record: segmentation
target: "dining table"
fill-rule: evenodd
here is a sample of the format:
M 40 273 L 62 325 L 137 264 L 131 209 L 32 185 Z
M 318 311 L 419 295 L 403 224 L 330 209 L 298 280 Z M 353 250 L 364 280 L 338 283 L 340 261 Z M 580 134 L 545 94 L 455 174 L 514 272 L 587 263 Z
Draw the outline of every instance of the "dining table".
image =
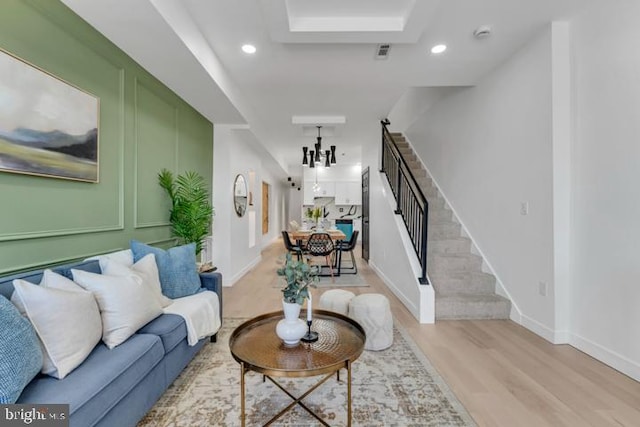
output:
M 339 241 L 346 240 L 346 235 L 340 230 L 336 228 L 328 228 L 330 229 L 319 230 L 301 229 L 290 231 L 288 231 L 291 240 L 299 243 L 306 241 L 312 233 L 321 232 L 328 233 L 331 238 L 334 242 L 334 244 Z
M 335 246 L 337 242 L 346 240 L 346 235 L 340 229 L 334 228 L 320 230 L 314 229 L 300 229 L 287 231 L 291 240 L 296 242 L 299 247 L 304 248 L 306 240 L 314 233 L 328 233 Z M 335 276 L 340 276 L 341 264 L 341 251 L 337 250 L 336 253 L 334 265 L 328 267 L 337 269 Z

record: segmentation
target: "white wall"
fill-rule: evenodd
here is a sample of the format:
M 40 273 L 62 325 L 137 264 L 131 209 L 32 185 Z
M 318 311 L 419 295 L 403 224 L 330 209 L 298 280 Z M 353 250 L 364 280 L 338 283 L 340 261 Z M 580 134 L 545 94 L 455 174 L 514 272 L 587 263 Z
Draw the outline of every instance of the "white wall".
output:
M 640 1 L 623 1 L 592 8 L 572 22 L 572 43 L 574 47 L 575 139 L 573 150 L 572 264 L 571 315 L 572 343 L 640 381 L 640 193 L 637 186 L 640 181 L 640 52 L 638 42 L 640 38 Z
M 640 179 L 638 136 L 640 132 L 640 91 L 638 42 L 640 33 L 636 17 L 640 15 L 640 2 L 616 2 L 601 6 L 594 5 L 568 23 L 554 23 L 474 87 L 450 94 L 427 110 L 405 132 L 520 311 L 523 318 L 513 319 L 553 342 L 567 342 L 639 381 L 640 377 L 640 265 L 637 248 L 640 237 L 640 196 L 635 188 Z M 529 216 L 519 215 L 521 201 L 529 202 Z M 539 282 L 548 283 L 547 296 L 538 295 Z
M 419 118 L 425 113 L 425 111 L 443 97 L 460 88 L 452 87 L 411 87 L 405 92 L 391 110 L 387 117 L 390 121 L 389 130 L 392 132 L 403 132 L 407 129 Z
M 260 261 L 262 248 L 277 238 L 285 223 L 286 213 L 283 199 L 286 195 L 281 180 L 265 167 L 260 156 L 254 151 L 251 132 L 245 127 L 230 125 L 214 125 L 214 165 L 213 200 L 215 212 L 213 227 L 213 243 L 212 247 L 213 261 L 223 275 L 223 282 L 226 287 L 232 285 Z M 252 192 L 253 206 L 248 206 L 246 214 L 242 217 L 236 216 L 233 204 L 233 181 L 238 174 L 243 174 L 248 184 L 248 191 Z M 268 182 L 270 191 L 269 208 L 270 225 L 268 234 L 262 235 L 262 181 Z
M 552 334 L 554 326 L 552 207 L 551 58 L 551 33 L 549 27 L 473 87 L 455 91 L 426 111 L 405 133 L 487 261 L 523 315 L 523 322 L 544 335 Z M 548 289 L 546 298 L 538 294 L 539 282 L 547 283 Z M 528 202 L 529 214 L 525 216 L 520 214 L 521 202 Z
M 286 209 L 287 215 L 285 219 L 286 224 L 283 229 L 288 229 L 288 223 L 294 219 L 298 224 L 302 224 L 302 220 L 301 207 L 303 204 L 303 182 L 295 182 L 296 186 L 291 188 L 288 192 L 288 196 L 289 197 L 285 196 L 286 205 Z

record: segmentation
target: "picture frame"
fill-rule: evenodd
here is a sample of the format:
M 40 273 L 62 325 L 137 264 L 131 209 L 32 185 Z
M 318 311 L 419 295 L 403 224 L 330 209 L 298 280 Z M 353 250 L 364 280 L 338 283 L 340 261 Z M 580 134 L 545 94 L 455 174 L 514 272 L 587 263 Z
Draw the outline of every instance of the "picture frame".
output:
M 0 172 L 7 172 L 97 183 L 99 179 L 99 123 L 100 101 L 98 97 L 0 48 Z

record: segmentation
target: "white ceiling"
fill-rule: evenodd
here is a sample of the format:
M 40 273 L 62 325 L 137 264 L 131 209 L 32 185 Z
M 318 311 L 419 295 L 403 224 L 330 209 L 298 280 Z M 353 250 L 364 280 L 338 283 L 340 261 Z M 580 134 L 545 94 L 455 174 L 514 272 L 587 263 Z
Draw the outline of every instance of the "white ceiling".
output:
M 354 143 L 363 128 L 386 117 L 396 103 L 410 87 L 471 86 L 482 76 L 504 60 L 552 21 L 568 19 L 587 4 L 597 0 L 223 0 L 61 0 L 68 6 L 216 124 L 245 124 L 288 175 L 300 176 L 301 145 L 313 145 L 315 138 L 304 135 L 304 124 L 292 124 L 292 116 L 329 117 L 344 116 L 345 123 L 331 126 L 334 135 L 323 138 L 323 145 L 336 144 L 344 162 L 353 163 L 360 161 L 360 146 Z M 373 59 L 377 43 L 392 43 L 388 60 Z M 494 32 L 488 39 L 476 40 L 472 34 L 479 25 L 489 25 Z M 447 43 L 448 51 L 438 56 L 428 53 L 436 43 Z M 239 49 L 246 42 L 258 47 L 255 55 L 247 55 Z

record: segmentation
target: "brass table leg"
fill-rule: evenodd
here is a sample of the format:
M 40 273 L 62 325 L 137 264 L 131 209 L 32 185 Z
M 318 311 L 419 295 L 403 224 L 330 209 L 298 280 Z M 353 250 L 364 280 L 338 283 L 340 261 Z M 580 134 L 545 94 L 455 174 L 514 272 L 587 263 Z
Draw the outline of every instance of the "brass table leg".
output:
M 330 426 L 301 401 L 316 389 L 334 375 L 330 373 L 299 397 L 296 397 L 271 377 L 267 376 L 266 378 L 268 379 L 281 390 L 291 398 L 293 402 L 283 409 L 277 414 L 271 418 L 268 422 L 264 424 L 265 427 L 270 425 L 288 411 L 292 409 L 296 404 L 299 405 L 320 422 L 324 426 Z
M 351 390 L 352 372 L 351 367 L 351 363 L 348 359 L 346 363 L 347 367 L 347 377 L 348 375 L 347 382 L 347 426 L 350 427 L 351 425 L 352 413 Z
M 241 377 L 240 381 L 241 391 L 241 426 L 244 427 L 245 425 L 245 365 L 244 363 L 240 363 L 241 367 Z

